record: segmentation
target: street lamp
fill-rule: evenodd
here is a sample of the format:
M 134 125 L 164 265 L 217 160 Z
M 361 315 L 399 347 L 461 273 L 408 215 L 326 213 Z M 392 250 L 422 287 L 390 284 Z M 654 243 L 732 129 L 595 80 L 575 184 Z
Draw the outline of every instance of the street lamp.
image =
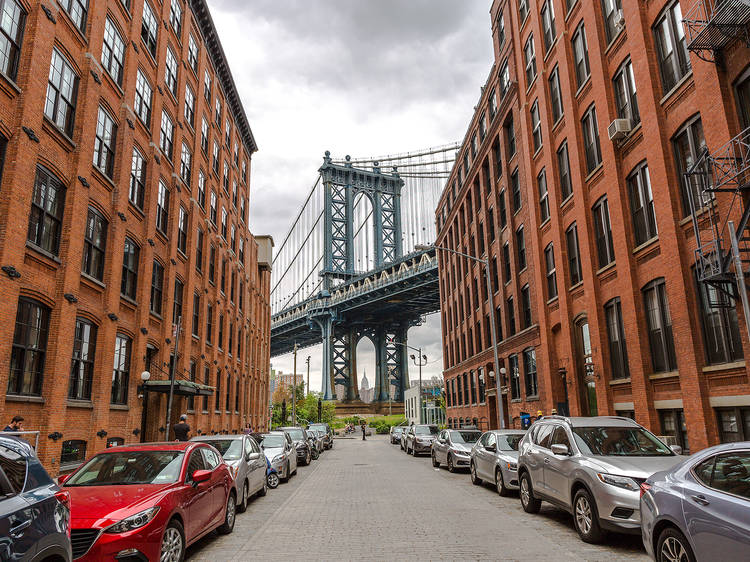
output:
M 491 310 L 489 311 L 491 338 L 492 342 L 494 370 L 495 373 L 501 373 L 497 348 L 497 333 L 492 285 L 490 271 L 490 264 L 489 259 L 483 259 L 455 250 L 441 246 L 415 245 L 415 251 L 427 251 L 433 248 L 436 250 L 442 250 L 483 264 L 485 273 L 487 289 L 487 297 Z M 502 394 L 498 378 L 496 385 L 497 393 L 496 398 L 497 402 L 498 424 L 499 428 L 505 429 L 505 421 L 504 410 L 502 402 Z
M 419 367 L 419 415 L 418 419 L 420 424 L 424 423 L 423 422 L 423 417 L 422 412 L 423 408 L 422 389 L 422 367 L 427 364 L 427 356 L 421 353 L 421 348 L 418 348 L 418 358 L 413 354 L 410 355 L 410 358 L 414 361 L 415 365 Z

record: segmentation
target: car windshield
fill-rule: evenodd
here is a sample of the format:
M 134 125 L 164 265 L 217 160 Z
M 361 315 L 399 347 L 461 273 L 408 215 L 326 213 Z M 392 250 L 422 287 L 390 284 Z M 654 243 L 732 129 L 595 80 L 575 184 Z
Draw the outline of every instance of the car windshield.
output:
M 311 429 L 316 429 L 325 432 L 326 426 L 322 424 L 312 424 L 308 427 Z
M 450 433 L 451 439 L 453 443 L 474 443 L 478 440 L 481 435 L 481 433 L 477 431 L 451 431 Z
M 523 438 L 524 434 L 502 434 L 497 436 L 497 446 L 498 450 L 503 451 L 518 451 L 520 440 Z
M 401 427 L 393 427 L 393 433 L 397 434 L 402 432 L 403 430 L 403 428 Z
M 100 454 L 94 457 L 80 469 L 66 482 L 64 486 L 97 486 L 147 484 L 168 484 L 176 482 L 179 477 L 184 455 L 183 451 L 119 451 Z
M 206 443 L 216 448 L 222 455 L 224 459 L 228 461 L 237 460 L 242 457 L 242 439 L 227 439 L 223 440 L 211 440 L 199 441 L 205 443 Z
M 415 433 L 419 435 L 435 435 L 439 432 L 437 426 L 415 426 Z
M 284 436 L 280 435 L 267 435 L 263 437 L 262 446 L 265 448 L 283 448 L 285 445 L 285 440 Z
M 574 427 L 573 434 L 577 445 L 583 454 L 589 454 L 607 456 L 673 456 L 673 452 L 653 435 L 640 427 Z
M 286 431 L 294 441 L 297 441 L 304 440 L 304 435 L 302 430 L 300 429 L 289 429 L 291 430 L 286 430 Z

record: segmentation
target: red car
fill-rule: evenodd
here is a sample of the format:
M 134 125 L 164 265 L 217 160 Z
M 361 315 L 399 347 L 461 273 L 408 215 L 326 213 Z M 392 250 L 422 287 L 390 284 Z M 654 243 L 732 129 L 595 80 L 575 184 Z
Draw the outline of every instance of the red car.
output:
M 222 533 L 230 533 L 234 527 L 236 508 L 236 494 L 228 467 L 216 450 L 206 444 L 194 442 L 170 442 L 123 446 L 109 449 L 93 457 L 70 476 L 59 478 L 65 490 L 70 493 L 71 509 L 71 535 L 73 558 L 78 560 L 161 561 L 177 562 L 182 560 L 187 546 L 217 528 Z

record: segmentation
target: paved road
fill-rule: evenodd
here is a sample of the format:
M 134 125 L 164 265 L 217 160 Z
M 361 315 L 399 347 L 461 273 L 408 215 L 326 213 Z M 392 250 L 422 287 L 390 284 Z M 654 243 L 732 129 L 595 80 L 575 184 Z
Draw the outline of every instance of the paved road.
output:
M 414 458 L 406 455 L 384 437 L 376 436 L 364 442 L 359 439 L 336 439 L 334 448 L 308 467 L 300 467 L 297 476 L 252 503 L 246 513 L 238 516 L 234 532 L 226 536 L 210 535 L 188 550 L 188 559 L 213 561 L 261 559 L 266 560 L 414 560 L 418 559 L 459 560 L 607 560 L 648 560 L 637 536 L 611 536 L 607 546 L 588 545 L 579 540 L 570 516 L 545 504 L 539 515 L 524 514 L 517 497 L 500 498 L 491 487 L 473 486 L 467 474 L 433 469 L 429 457 Z

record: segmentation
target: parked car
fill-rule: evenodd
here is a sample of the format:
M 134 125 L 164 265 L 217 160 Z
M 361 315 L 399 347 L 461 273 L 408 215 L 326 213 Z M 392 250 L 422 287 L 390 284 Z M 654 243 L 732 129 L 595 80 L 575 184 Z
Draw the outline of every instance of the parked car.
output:
M 390 431 L 390 443 L 395 444 L 400 443 L 402 433 L 406 428 L 403 426 L 391 426 Z
M 440 431 L 437 437 L 432 443 L 431 451 L 432 463 L 434 467 L 439 467 L 443 464 L 446 464 L 449 471 L 454 472 L 459 468 L 468 468 L 470 464 L 470 454 L 472 445 L 482 436 L 480 431 L 471 429 L 463 430 L 444 429 Z
M 215 435 L 194 437 L 191 441 L 206 443 L 217 449 L 227 464 L 234 479 L 237 502 L 237 511 L 241 513 L 247 509 L 250 497 L 255 496 L 261 497 L 266 495 L 267 491 L 266 474 L 266 460 L 257 443 L 250 435 Z
M 292 439 L 294 447 L 296 451 L 298 464 L 309 465 L 312 459 L 312 448 L 308 440 L 307 431 L 299 427 L 292 426 L 288 427 L 280 427 L 279 430 L 284 432 Z
M 121 446 L 105 450 L 92 458 L 64 480 L 64 490 L 69 492 L 71 499 L 72 552 L 75 559 L 93 561 L 119 559 L 140 560 L 181 560 L 187 546 L 216 529 L 221 533 L 231 533 L 234 527 L 236 510 L 236 495 L 233 479 L 228 466 L 213 447 L 197 442 L 169 442 Z
M 322 443 L 319 438 L 317 432 L 312 430 L 305 430 L 311 450 L 311 456 L 312 460 L 317 460 L 320 456 L 323 449 Z
M 423 424 L 418 424 L 409 427 L 407 432 L 405 445 L 407 454 L 411 453 L 414 457 L 423 452 L 430 452 L 432 444 L 438 433 L 438 429 L 437 425 Z
M 311 429 L 308 429 L 308 434 L 311 434 L 315 435 L 318 454 L 318 457 L 324 451 L 326 450 L 326 433 L 324 429 L 320 428 L 315 428 Z
M 547 416 L 535 422 L 519 444 L 518 471 L 521 503 L 525 512 L 537 513 L 543 500 L 559 506 L 574 515 L 575 528 L 584 542 L 600 542 L 607 530 L 640 534 L 640 512 L 639 507 L 640 483 L 656 472 L 670 468 L 683 458 L 632 419 L 621 417 L 592 417 L 568 418 L 560 416 Z
M 328 423 L 313 423 L 309 424 L 308 428 L 311 429 L 323 430 L 325 434 L 324 442 L 325 449 L 333 449 L 333 432 L 331 428 Z
M 267 467 L 266 474 L 266 478 L 268 487 L 274 489 L 279 486 L 280 479 L 277 470 L 272 467 L 270 461 L 266 458 Z
M 28 443 L 14 437 L 0 435 L 0 560 L 72 560 L 70 533 L 70 501 L 68 492 L 60 490 L 39 462 L 33 449 Z
M 267 434 L 263 434 L 263 439 L 261 443 L 264 453 L 281 480 L 286 482 L 297 470 L 297 456 L 291 438 L 283 432 L 272 432 Z
M 399 441 L 401 450 L 405 452 L 406 452 L 406 439 L 408 432 L 409 428 L 405 427 L 401 434 Z
M 657 561 L 734 560 L 746 559 L 750 551 L 750 441 L 720 445 L 703 450 L 669 470 L 654 474 L 641 484 L 640 508 L 642 537 L 647 552 Z
M 502 496 L 507 496 L 510 490 L 517 490 L 519 482 L 517 469 L 519 444 L 526 432 L 519 430 L 493 430 L 483 433 L 481 438 L 476 442 L 471 451 L 471 463 L 470 470 L 472 483 L 478 485 L 485 481 L 494 483 L 498 493 Z

